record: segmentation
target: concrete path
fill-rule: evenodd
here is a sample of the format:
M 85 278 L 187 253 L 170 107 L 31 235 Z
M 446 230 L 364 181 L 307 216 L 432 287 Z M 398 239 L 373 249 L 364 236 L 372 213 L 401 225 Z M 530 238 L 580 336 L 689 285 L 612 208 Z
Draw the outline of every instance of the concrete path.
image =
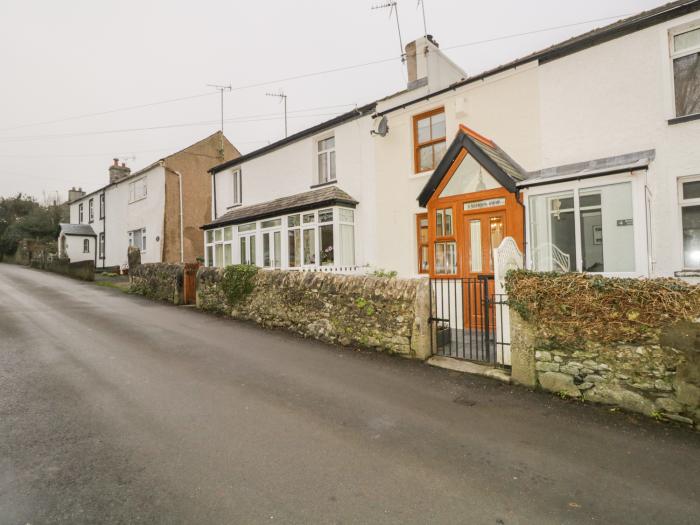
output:
M 0 264 L 0 524 L 84 523 L 294 523 L 625 524 L 697 524 L 700 516 L 700 436 L 687 430 L 522 389 L 485 378 L 468 376 L 381 354 L 332 347 L 183 308 L 157 304 L 116 291 L 25 268 Z

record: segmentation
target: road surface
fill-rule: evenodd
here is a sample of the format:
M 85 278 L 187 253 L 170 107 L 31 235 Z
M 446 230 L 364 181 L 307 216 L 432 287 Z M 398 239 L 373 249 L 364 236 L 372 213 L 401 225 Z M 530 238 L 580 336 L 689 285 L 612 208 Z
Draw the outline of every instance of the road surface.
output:
M 479 378 L 436 369 L 396 357 L 333 347 L 185 308 L 159 304 L 113 290 L 22 267 L 0 264 L 0 524 L 84 523 L 243 523 L 384 523 L 535 524 L 586 523 L 625 524 L 697 524 L 700 516 L 700 437 L 692 431 Z

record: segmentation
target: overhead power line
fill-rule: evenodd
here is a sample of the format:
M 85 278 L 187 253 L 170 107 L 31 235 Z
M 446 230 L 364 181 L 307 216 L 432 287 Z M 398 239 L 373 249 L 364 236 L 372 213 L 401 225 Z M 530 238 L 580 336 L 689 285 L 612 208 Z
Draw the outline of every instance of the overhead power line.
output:
M 210 92 L 136 105 L 123 107 L 103 111 L 45 121 L 25 124 L 0 129 L 0 131 L 8 131 L 28 127 L 51 124 L 133 110 L 215 95 L 215 92 Z M 381 59 L 345 66 L 316 71 L 292 76 L 236 86 L 231 87 L 231 91 L 238 91 L 267 86 L 275 83 L 293 81 L 366 67 L 385 63 L 400 59 L 401 55 Z M 541 33 L 604 21 L 623 18 L 631 15 L 627 13 L 572 23 L 548 27 L 530 31 L 505 35 L 441 48 L 443 51 L 467 47 Z

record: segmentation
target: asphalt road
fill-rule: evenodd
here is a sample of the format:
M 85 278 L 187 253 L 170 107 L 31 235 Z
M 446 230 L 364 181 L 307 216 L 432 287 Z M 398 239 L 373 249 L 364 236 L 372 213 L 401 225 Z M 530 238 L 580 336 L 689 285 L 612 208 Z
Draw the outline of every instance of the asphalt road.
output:
M 346 523 L 397 523 L 513 524 L 519 523 L 696 524 L 700 522 L 700 435 L 684 429 L 479 378 L 449 372 L 391 356 L 334 347 L 183 308 L 154 303 L 113 290 L 30 269 L 0 264 L 0 524 L 84 523 Z

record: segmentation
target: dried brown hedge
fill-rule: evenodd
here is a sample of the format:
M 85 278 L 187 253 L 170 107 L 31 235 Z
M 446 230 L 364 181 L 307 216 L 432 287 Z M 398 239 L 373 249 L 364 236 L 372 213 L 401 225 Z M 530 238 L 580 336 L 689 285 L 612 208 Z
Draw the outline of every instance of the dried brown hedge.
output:
M 506 279 L 509 304 L 526 320 L 535 326 L 540 336 L 565 344 L 581 345 L 585 341 L 594 341 L 600 343 L 641 343 L 653 341 L 658 337 L 659 328 L 683 320 L 694 319 L 700 317 L 700 287 L 675 279 L 650 279 L 608 278 L 577 273 L 538 273 L 522 270 L 509 272 Z

